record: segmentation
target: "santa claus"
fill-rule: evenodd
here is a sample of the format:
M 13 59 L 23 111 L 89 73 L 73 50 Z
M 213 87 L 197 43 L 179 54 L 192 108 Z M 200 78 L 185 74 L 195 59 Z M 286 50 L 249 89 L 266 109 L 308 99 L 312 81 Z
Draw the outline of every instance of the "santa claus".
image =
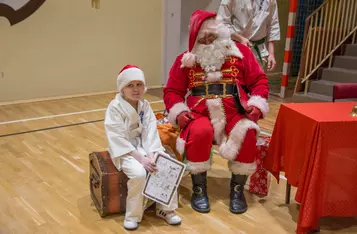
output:
M 204 213 L 211 211 L 207 194 L 207 172 L 211 166 L 210 155 L 213 143 L 219 145 L 219 152 L 222 157 L 228 160 L 228 166 L 232 174 L 230 185 L 230 211 L 234 213 L 243 213 L 247 210 L 247 206 L 243 191 L 248 176 L 256 170 L 255 159 L 257 155 L 256 141 L 259 128 L 256 122 L 267 114 L 269 109 L 267 99 L 269 90 L 267 77 L 261 69 L 250 48 L 232 41 L 229 29 L 225 26 L 220 18 L 214 13 L 201 10 L 197 10 L 190 17 L 189 50 L 177 57 L 170 71 L 168 81 L 164 91 L 164 102 L 169 113 L 168 118 L 171 123 L 180 127 L 180 137 L 177 141 L 177 150 L 186 157 L 187 169 L 191 173 L 193 188 L 193 193 L 191 199 L 191 205 L 194 210 Z

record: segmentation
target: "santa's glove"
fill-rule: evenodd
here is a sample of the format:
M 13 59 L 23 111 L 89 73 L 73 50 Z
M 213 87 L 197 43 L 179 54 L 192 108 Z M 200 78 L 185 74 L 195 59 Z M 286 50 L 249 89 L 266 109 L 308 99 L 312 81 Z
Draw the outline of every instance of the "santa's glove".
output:
M 256 107 L 255 106 L 251 106 L 247 108 L 246 113 L 246 117 L 254 122 L 257 122 L 260 118 L 262 115 L 261 111 Z
M 185 112 L 180 113 L 177 118 L 177 122 L 179 127 L 182 129 L 183 129 L 194 119 L 193 115 L 189 112 L 185 111 Z

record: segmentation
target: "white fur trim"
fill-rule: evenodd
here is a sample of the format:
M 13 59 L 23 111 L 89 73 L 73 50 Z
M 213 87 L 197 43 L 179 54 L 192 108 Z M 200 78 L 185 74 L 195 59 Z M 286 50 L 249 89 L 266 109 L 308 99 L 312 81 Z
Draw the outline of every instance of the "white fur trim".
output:
M 215 18 L 215 19 L 218 25 L 219 24 L 224 23 L 223 18 L 221 15 L 217 15 Z
M 183 138 L 178 137 L 176 141 L 176 149 L 179 154 L 180 152 L 180 155 L 183 155 L 184 154 L 185 146 L 186 143 L 185 140 L 181 139 Z
M 194 66 L 196 62 L 196 57 L 193 53 L 189 52 L 186 52 L 183 56 L 181 60 L 181 68 L 186 67 L 190 68 Z
M 211 160 L 206 160 L 208 161 L 200 162 L 193 162 L 187 161 L 186 164 L 186 170 L 190 172 L 191 174 L 195 174 L 208 171 L 211 167 Z
M 218 99 L 207 99 L 206 102 L 210 115 L 210 121 L 213 127 L 214 131 L 214 138 L 215 140 L 218 145 L 222 142 L 225 137 L 225 132 L 226 118 L 221 98 L 216 98 Z
M 222 77 L 222 73 L 219 71 L 215 71 L 217 72 L 209 72 L 205 75 L 207 75 L 207 82 L 215 82 L 220 81 Z
M 237 57 L 241 59 L 243 59 L 244 56 L 243 55 L 239 49 L 236 45 L 234 41 L 231 40 L 230 47 L 231 45 L 231 48 L 227 54 L 233 56 Z
M 234 160 L 239 152 L 246 135 L 246 132 L 250 129 L 255 129 L 256 131 L 257 137 L 258 135 L 260 130 L 258 125 L 252 121 L 245 118 L 241 120 L 237 122 L 237 123 L 233 128 L 230 133 L 228 141 L 222 143 L 219 149 L 221 156 L 229 160 Z
M 248 101 L 247 105 L 249 106 L 253 106 L 257 107 L 262 113 L 264 118 L 269 111 L 269 105 L 266 99 L 259 96 L 254 95 L 253 97 L 252 95 Z
M 122 88 L 123 88 L 129 83 L 132 81 L 142 81 L 144 84 L 145 86 L 145 77 L 143 71 L 140 69 L 133 67 L 134 68 L 130 68 L 126 69 L 120 73 L 119 74 L 117 77 L 117 87 L 119 92 L 121 92 Z
M 228 166 L 230 171 L 234 174 L 245 175 L 249 175 L 253 174 L 256 170 L 257 167 L 256 162 L 250 163 L 244 163 L 233 161 L 228 161 Z
M 168 120 L 169 122 L 176 127 L 177 127 L 177 123 L 176 122 L 177 116 L 181 113 L 185 111 L 189 111 L 189 109 L 183 102 L 179 102 L 172 106 L 170 110 L 169 109 Z

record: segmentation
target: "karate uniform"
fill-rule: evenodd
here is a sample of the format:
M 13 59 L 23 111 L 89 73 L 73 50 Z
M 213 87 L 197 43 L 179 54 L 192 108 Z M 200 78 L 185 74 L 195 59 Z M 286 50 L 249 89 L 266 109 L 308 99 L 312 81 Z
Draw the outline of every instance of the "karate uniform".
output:
M 157 129 L 155 116 L 147 100 L 140 100 L 138 106 L 138 112 L 118 93 L 115 98 L 110 103 L 107 109 L 104 124 L 109 145 L 108 150 L 115 166 L 118 170 L 122 170 L 128 176 L 129 180 L 127 184 L 128 190 L 125 220 L 140 222 L 142 219 L 144 208 L 144 197 L 142 194 L 146 178 L 146 171 L 141 163 L 137 161 L 134 157 L 130 155 L 130 152 L 137 151 L 144 155 L 154 152 L 164 151 L 160 139 Z M 163 210 L 173 210 L 177 209 L 177 197 L 175 195 L 170 207 L 162 207 Z
M 223 20 L 230 30 L 232 34 L 236 32 L 246 38 L 253 42 L 257 42 L 265 38 L 265 42 L 274 41 L 280 41 L 280 29 L 278 17 L 278 9 L 276 0 L 222 0 L 221 4 L 218 11 L 218 15 L 222 17 Z M 269 54 L 266 43 L 262 43 L 257 45 L 262 58 L 265 59 Z M 256 58 L 259 57 L 256 50 L 252 48 L 252 50 Z

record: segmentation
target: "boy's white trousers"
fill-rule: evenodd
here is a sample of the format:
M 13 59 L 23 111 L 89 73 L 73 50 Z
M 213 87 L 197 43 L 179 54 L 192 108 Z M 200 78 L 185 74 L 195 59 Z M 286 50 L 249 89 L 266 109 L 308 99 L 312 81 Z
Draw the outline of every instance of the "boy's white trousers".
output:
M 133 157 L 128 155 L 113 159 L 115 167 L 122 169 L 129 179 L 127 183 L 128 191 L 126 203 L 126 209 L 125 220 L 139 222 L 141 222 L 143 216 L 144 208 L 144 197 L 142 194 L 144 187 L 146 179 L 146 171 L 141 163 L 139 162 Z M 160 209 L 168 211 L 172 210 L 176 210 L 178 207 L 177 194 L 175 194 L 171 203 L 169 207 L 167 207 L 157 203 L 156 206 Z

